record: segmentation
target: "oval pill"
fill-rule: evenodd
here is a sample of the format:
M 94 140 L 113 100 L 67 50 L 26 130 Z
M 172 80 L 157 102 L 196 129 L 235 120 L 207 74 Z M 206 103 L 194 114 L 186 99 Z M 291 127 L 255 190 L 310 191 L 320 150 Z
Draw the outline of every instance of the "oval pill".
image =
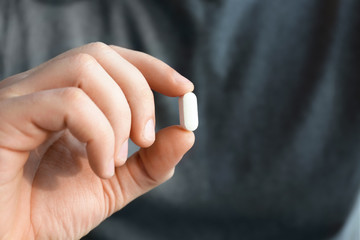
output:
M 187 130 L 192 131 L 196 130 L 198 126 L 198 115 L 197 98 L 195 94 L 191 92 L 184 94 L 184 96 L 180 97 L 179 98 L 179 110 L 180 124 L 183 128 Z

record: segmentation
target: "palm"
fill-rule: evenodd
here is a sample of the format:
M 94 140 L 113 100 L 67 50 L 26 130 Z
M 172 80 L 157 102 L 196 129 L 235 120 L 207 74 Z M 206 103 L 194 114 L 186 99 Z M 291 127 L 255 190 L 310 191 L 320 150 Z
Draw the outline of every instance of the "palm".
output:
M 194 141 L 194 135 L 177 127 L 173 126 L 159 131 L 155 143 L 149 148 L 141 150 L 128 159 L 125 165 L 116 169 L 115 177 L 106 180 L 99 178 L 91 169 L 87 158 L 84 144 L 80 142 L 67 131 L 64 132 L 51 143 L 43 144 L 29 155 L 19 152 L 14 152 L 20 163 L 23 156 L 26 165 L 7 180 L 0 175 L 1 212 L 4 213 L 0 219 L 2 223 L 0 229 L 3 233 L 7 229 L 16 229 L 15 232 L 7 233 L 11 236 L 21 236 L 26 239 L 38 238 L 43 239 L 77 239 L 86 234 L 103 220 L 135 198 L 170 178 L 174 167 L 183 155 L 192 145 Z M 9 151 L 3 149 L 0 153 L 0 161 L 6 155 Z M 9 156 L 15 160 L 14 155 Z
M 7 199 L 2 203 L 4 223 L 11 225 L 3 227 L 10 229 L 12 224 L 16 224 L 16 233 L 8 234 L 30 238 L 50 239 L 52 234 L 56 234 L 56 239 L 71 239 L 80 238 L 113 212 L 123 206 L 123 197 L 117 189 L 120 185 L 113 182 L 118 178 L 106 180 L 100 178 L 95 175 L 89 165 L 83 144 L 66 132 L 48 147 L 42 144 L 36 151 L 31 152 L 30 157 L 23 170 L 16 173 L 15 177 L 5 181 L 0 188 L 2 198 Z
M 110 182 L 116 179 L 104 180 L 96 176 L 91 169 L 86 157 L 86 151 L 80 142 L 69 134 L 64 134 L 60 139 L 50 146 L 44 155 L 34 177 L 31 190 L 31 198 L 29 205 L 33 229 L 41 235 L 49 236 L 52 231 L 67 233 L 85 233 L 90 230 L 109 215 L 109 205 L 114 203 L 109 203 L 110 195 L 114 195 Z M 68 239 L 74 238 L 80 236 L 58 236 L 59 238 Z M 122 206 L 121 196 L 117 196 L 117 204 Z

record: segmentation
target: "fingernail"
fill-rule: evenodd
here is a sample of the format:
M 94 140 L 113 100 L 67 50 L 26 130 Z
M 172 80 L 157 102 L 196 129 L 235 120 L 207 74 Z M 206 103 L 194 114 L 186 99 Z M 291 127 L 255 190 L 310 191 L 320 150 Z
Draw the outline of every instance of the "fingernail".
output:
M 193 85 L 193 83 L 189 80 L 177 72 L 175 72 L 174 79 L 179 82 L 185 84 L 189 84 Z
M 128 140 L 126 140 L 122 145 L 120 148 L 117 158 L 118 158 L 118 163 L 119 161 L 122 165 L 127 159 L 128 153 Z
M 106 169 L 108 177 L 112 177 L 113 176 L 115 172 L 114 159 L 111 159 L 108 163 L 107 169 Z
M 151 118 L 146 124 L 144 128 L 143 135 L 145 139 L 149 141 L 153 141 L 155 138 L 155 129 L 154 122 Z

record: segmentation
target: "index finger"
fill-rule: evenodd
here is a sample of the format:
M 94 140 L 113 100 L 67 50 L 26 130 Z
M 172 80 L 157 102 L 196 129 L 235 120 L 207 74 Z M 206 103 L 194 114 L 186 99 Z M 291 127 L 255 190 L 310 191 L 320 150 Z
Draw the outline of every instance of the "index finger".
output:
M 194 86 L 192 82 L 180 74 L 168 65 L 162 61 L 145 53 L 111 45 L 110 47 L 112 48 L 120 55 L 133 65 L 143 74 L 147 81 L 150 87 L 155 91 L 167 96 L 172 97 L 176 97 L 181 96 L 188 92 L 194 91 Z

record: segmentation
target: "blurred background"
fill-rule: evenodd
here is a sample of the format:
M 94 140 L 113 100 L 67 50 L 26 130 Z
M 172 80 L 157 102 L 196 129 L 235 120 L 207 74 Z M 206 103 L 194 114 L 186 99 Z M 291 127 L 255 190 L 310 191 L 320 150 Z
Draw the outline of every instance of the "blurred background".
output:
M 7 0 L 0 0 L 0 11 L 0 79 L 29 69 L 63 52 L 90 42 L 100 41 L 146 52 L 164 61 L 193 82 L 198 97 L 200 125 L 197 131 L 195 145 L 179 164 L 172 179 L 154 190 L 137 199 L 107 220 L 83 239 L 129 239 L 133 240 L 198 239 L 214 240 L 221 239 L 302 239 L 360 240 L 360 226 L 358 200 L 360 180 L 360 117 L 359 109 L 360 83 L 360 2 L 356 0 L 251 1 L 245 0 Z M 155 94 L 157 129 L 178 123 L 177 100 Z M 131 153 L 137 146 L 131 145 Z

